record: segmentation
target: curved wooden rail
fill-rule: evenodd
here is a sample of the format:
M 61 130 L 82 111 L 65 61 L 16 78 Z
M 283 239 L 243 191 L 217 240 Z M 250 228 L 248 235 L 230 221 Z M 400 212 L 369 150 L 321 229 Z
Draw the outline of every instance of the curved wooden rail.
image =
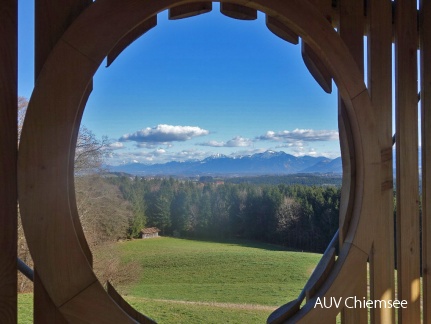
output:
M 329 244 L 322 257 L 300 294 L 298 298 L 276 309 L 268 318 L 267 323 L 270 324 L 278 324 L 286 321 L 298 312 L 302 303 L 305 299 L 309 300 L 314 296 L 316 292 L 327 278 L 333 267 L 335 262 L 336 250 L 339 238 L 339 233 L 338 229 L 333 238 Z
M 109 323 L 129 323 L 136 322 L 108 296 L 96 278 L 78 240 L 72 217 L 71 207 L 75 202 L 70 192 L 73 188 L 71 152 L 75 146 L 74 132 L 78 129 L 83 107 L 81 104 L 90 80 L 103 60 L 123 37 L 140 24 L 164 10 L 180 5 L 202 2 L 193 0 L 107 0 L 94 2 L 71 26 L 56 45 L 40 74 L 30 102 L 20 144 L 19 161 L 19 193 L 23 224 L 30 249 L 46 291 L 65 318 L 72 322 Z M 347 297 L 355 286 L 354 278 L 360 265 L 365 264 L 372 241 L 372 233 L 369 229 L 377 215 L 376 201 L 380 187 L 373 180 L 379 177 L 380 152 L 378 148 L 374 115 L 362 76 L 349 51 L 332 27 L 316 8 L 306 1 L 298 0 L 230 0 L 229 3 L 263 11 L 291 28 L 321 59 L 333 77 L 344 100 L 352 134 L 351 144 L 355 149 L 356 181 L 350 228 L 340 249 L 340 255 L 332 270 L 318 291 L 319 296 Z M 321 322 L 323 316 L 333 316 L 335 310 L 313 311 L 313 298 L 293 316 L 293 320 L 308 323 Z

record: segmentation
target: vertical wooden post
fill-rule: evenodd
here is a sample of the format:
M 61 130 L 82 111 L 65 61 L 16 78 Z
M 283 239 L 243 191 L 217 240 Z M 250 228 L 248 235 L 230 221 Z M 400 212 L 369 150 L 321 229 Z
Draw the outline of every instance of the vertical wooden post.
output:
M 421 84 L 421 111 L 422 133 L 421 139 L 422 141 L 422 248 L 423 296 L 423 323 L 431 323 L 431 173 L 430 169 L 431 159 L 431 2 L 427 0 L 420 0 L 420 62 Z
M 68 27 L 92 1 L 90 0 L 68 0 L 59 2 L 52 0 L 35 0 L 35 78 L 36 80 L 50 52 Z M 38 275 L 36 265 L 35 269 L 34 292 L 34 321 L 36 324 L 41 323 L 49 323 L 54 321 L 56 323 L 67 323 L 67 322 L 50 299 Z M 92 256 L 84 237 L 81 226 L 77 226 L 77 233 L 80 239 L 81 246 L 85 252 L 90 263 L 92 262 Z M 79 219 L 75 219 L 75 224 L 79 225 Z M 70 198 L 74 199 L 74 193 L 73 191 Z M 73 183 L 70 188 L 74 190 Z M 75 213 L 75 218 L 79 216 Z
M 370 296 L 372 300 L 394 300 L 394 227 L 393 204 L 393 181 L 392 158 L 392 29 L 392 4 L 390 0 L 383 0 L 379 1 L 369 1 L 367 10 L 368 22 L 368 58 L 367 62 L 368 74 L 368 87 L 373 106 L 376 111 L 376 118 L 379 125 L 379 138 L 381 153 L 381 211 L 379 216 L 376 220 L 375 231 L 375 237 L 370 257 Z M 371 323 L 395 323 L 395 313 L 393 308 L 371 308 Z
M 396 93 L 396 171 L 397 213 L 396 217 L 397 231 L 397 263 L 398 299 L 404 299 L 408 301 L 408 307 L 398 309 L 398 323 L 420 323 L 420 272 L 419 219 L 418 168 L 418 116 L 417 55 L 418 36 L 417 27 L 417 10 L 416 1 L 406 0 L 397 0 L 395 11 L 395 61 Z
M 364 69 L 363 41 L 364 23 L 363 1 L 359 0 L 345 0 L 340 2 L 339 27 L 340 36 L 349 49 L 362 73 Z M 368 317 L 367 310 L 359 308 L 353 309 L 343 308 L 341 315 L 342 323 L 367 323 Z M 348 145 L 345 137 L 349 136 L 349 131 L 350 127 L 347 123 L 344 102 L 339 97 L 339 113 L 340 135 L 343 139 L 342 145 Z M 367 268 L 365 263 L 363 269 L 360 273 L 361 278 L 355 295 L 359 297 L 367 297 Z M 349 211 L 342 216 L 346 217 L 340 221 L 340 229 L 345 229 L 349 222 Z M 351 157 L 344 155 L 343 162 L 350 166 L 351 161 Z M 343 194 L 351 194 L 353 193 L 344 191 Z M 348 174 L 343 176 L 343 178 L 352 176 Z M 342 230 L 342 236 L 345 237 L 345 232 Z
M 17 170 L 16 166 L 17 160 L 17 55 L 17 0 L 2 0 L 0 4 L 0 126 L 0 221 L 0 323 L 17 323 L 17 196 Z

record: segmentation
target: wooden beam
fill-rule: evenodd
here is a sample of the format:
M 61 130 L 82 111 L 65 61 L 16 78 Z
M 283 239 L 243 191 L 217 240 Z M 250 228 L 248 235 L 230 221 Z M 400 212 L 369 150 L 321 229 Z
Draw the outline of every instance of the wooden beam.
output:
M 431 172 L 430 168 L 431 160 L 431 2 L 427 0 L 420 0 L 420 19 L 419 23 L 420 31 L 420 63 L 421 85 L 421 111 L 422 133 L 421 139 L 422 141 L 422 264 L 423 286 L 423 324 L 431 324 Z
M 339 33 L 341 38 L 349 49 L 362 75 L 364 71 L 364 60 L 363 35 L 364 25 L 363 0 L 344 0 L 340 2 L 339 27 Z M 348 308 L 344 307 L 341 315 L 342 323 L 368 323 L 368 317 L 367 310 L 363 308 Z M 358 274 L 358 278 L 359 282 L 354 293 L 358 298 L 367 296 L 367 270 L 366 263 L 361 265 L 361 270 Z M 339 109 L 340 136 L 350 136 L 350 124 L 346 118 L 346 106 L 340 97 L 338 111 Z M 343 178 L 347 178 L 355 184 L 354 167 L 352 167 L 350 154 L 352 147 L 347 151 L 345 146 L 342 155 L 343 164 L 346 164 L 350 173 L 343 174 Z M 350 225 L 352 213 L 349 205 L 348 212 L 340 215 L 340 230 L 342 229 L 342 236 L 345 237 Z M 350 185 L 349 191 L 342 190 L 342 194 L 351 196 L 353 193 Z M 343 145 L 352 145 L 350 143 L 343 143 Z M 346 201 L 347 197 L 342 199 Z M 343 170 L 347 170 L 345 167 Z M 344 142 L 347 140 L 343 139 Z
M 395 284 L 394 273 L 394 238 L 393 193 L 392 148 L 392 26 L 392 4 L 390 0 L 382 0 L 380 1 L 369 1 L 367 5 L 368 27 L 367 49 L 368 65 L 368 87 L 378 123 L 379 137 L 381 156 L 381 211 L 379 216 L 376 220 L 375 229 L 376 233 L 370 257 L 370 299 L 375 300 L 394 300 L 395 296 L 394 291 Z M 393 308 L 371 308 L 371 322 L 376 323 L 395 323 L 395 313 Z
M 5 0 L 0 2 L 0 123 L 1 127 L 0 134 L 0 210 L 0 322 L 5 324 L 12 323 L 17 323 L 17 207 L 17 169 L 16 165 L 17 159 L 17 83 L 17 37 L 18 33 L 17 24 L 17 0 Z
M 340 4 L 338 21 L 340 36 L 349 49 L 363 76 L 364 68 L 363 43 L 362 37 L 364 21 L 362 9 L 363 1 L 354 1 L 348 0 Z M 339 99 L 338 108 L 338 119 L 340 131 L 340 136 L 341 156 L 343 164 L 343 176 L 342 197 L 347 197 L 341 201 L 351 201 L 354 194 L 353 190 L 356 176 L 355 169 L 356 167 L 352 153 L 354 153 L 353 141 L 351 139 L 351 126 L 345 111 L 345 106 L 341 99 Z M 340 214 L 340 244 L 342 244 L 345 238 L 350 224 L 352 209 L 352 205 L 343 205 Z
M 417 47 L 418 41 L 416 1 L 406 0 L 397 0 L 395 11 L 395 57 L 396 143 L 396 183 L 397 201 L 396 230 L 398 299 L 404 299 L 408 301 L 408 307 L 398 309 L 398 323 L 420 323 L 420 277 L 419 214 L 418 173 L 418 108 L 417 95 L 418 91 L 417 80 Z

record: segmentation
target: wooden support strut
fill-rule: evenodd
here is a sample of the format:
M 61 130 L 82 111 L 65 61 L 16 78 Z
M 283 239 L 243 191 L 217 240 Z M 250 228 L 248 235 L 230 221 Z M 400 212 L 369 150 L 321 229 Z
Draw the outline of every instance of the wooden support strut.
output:
M 396 220 L 396 235 L 398 299 L 408 301 L 408 307 L 398 309 L 398 323 L 420 323 L 420 249 L 419 240 L 420 236 L 419 227 L 418 137 L 417 72 L 417 45 L 418 39 L 416 2 L 409 0 L 397 0 L 395 14 L 395 87 L 396 95 L 395 99 L 396 121 L 396 190 L 397 197 Z
M 0 1 L 0 120 L 0 203 L 0 323 L 13 324 L 17 322 L 17 204 L 17 117 L 17 64 L 18 9 L 16 0 Z
M 420 0 L 420 15 L 419 28 L 420 36 L 420 68 L 421 90 L 421 112 L 422 134 L 421 138 L 422 144 L 421 151 L 422 149 L 422 266 L 423 288 L 423 324 L 431 324 L 431 168 L 431 72 L 431 2 L 426 0 Z
M 376 218 L 374 227 L 376 234 L 373 244 L 373 248 L 370 254 L 370 299 L 375 300 L 395 300 L 394 255 L 394 218 L 393 201 L 392 138 L 392 38 L 393 31 L 392 24 L 392 4 L 390 0 L 381 1 L 367 1 L 368 31 L 368 54 L 368 88 L 379 125 L 379 138 L 381 154 L 381 214 Z M 395 323 L 395 312 L 393 308 L 372 308 L 370 313 L 372 322 L 378 324 Z

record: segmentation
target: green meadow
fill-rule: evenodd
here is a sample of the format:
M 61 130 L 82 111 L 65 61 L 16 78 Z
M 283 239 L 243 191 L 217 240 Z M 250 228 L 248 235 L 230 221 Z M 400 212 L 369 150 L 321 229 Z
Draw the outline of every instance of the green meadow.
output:
M 265 323 L 268 316 L 275 308 L 297 297 L 322 255 L 289 251 L 279 246 L 239 240 L 222 242 L 212 242 L 161 237 L 152 239 L 127 241 L 111 246 L 119 256 L 124 270 L 133 269 L 137 276 L 133 281 L 117 283 L 116 288 L 136 309 L 160 323 Z M 28 295 L 20 295 L 20 301 L 27 302 Z

